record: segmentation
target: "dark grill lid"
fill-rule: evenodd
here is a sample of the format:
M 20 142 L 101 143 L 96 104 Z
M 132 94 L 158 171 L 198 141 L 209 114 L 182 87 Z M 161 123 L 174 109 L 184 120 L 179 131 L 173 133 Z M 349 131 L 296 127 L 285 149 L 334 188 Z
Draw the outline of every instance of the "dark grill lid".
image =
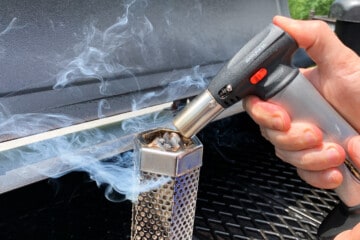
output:
M 336 0 L 332 5 L 330 11 L 330 17 L 334 18 L 338 20 L 352 22 L 360 23 L 360 0 Z

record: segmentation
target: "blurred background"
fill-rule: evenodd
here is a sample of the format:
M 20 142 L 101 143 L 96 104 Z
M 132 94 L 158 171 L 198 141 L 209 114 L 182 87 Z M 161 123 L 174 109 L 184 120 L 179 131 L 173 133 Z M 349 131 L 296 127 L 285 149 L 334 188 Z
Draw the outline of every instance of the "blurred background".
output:
M 296 19 L 307 19 L 311 18 L 311 14 L 316 15 L 323 16 L 327 16 L 329 13 L 330 7 L 334 0 L 290 0 L 288 1 L 291 17 L 292 17 Z

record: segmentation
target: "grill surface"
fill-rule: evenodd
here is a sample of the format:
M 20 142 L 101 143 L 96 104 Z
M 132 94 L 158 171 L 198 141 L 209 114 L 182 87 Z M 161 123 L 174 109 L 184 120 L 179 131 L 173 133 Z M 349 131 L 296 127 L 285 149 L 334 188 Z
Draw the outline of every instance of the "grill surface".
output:
M 338 201 L 334 192 L 315 189 L 299 179 L 295 169 L 276 158 L 272 146 L 261 137 L 255 124 L 244 113 L 213 124 L 202 131 L 198 136 L 204 145 L 204 159 L 200 179 L 194 231 L 194 239 L 206 240 L 247 239 L 315 239 L 317 228 L 324 217 Z M 85 174 L 74 173 L 59 179 L 41 182 L 0 196 L 0 239 L 130 239 L 131 207 L 130 202 L 112 203 L 105 199 L 102 190 L 98 190 L 95 184 L 89 182 Z
M 203 142 L 205 147 L 204 165 L 199 188 L 197 215 L 195 223 L 195 236 L 201 239 L 316 239 L 317 228 L 326 215 L 339 200 L 333 192 L 313 188 L 301 180 L 293 167 L 283 162 L 276 157 L 272 146 L 260 136 L 256 125 L 245 115 L 240 115 L 230 119 L 226 119 L 209 127 L 200 138 Z

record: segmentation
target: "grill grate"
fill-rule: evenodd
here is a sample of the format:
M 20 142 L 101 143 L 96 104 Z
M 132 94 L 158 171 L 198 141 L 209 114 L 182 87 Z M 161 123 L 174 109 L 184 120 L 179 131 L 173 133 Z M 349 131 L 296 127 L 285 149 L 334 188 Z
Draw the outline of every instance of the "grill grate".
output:
M 232 119 L 214 124 L 200 135 L 205 150 L 204 163 L 200 180 L 195 226 L 194 234 L 197 239 L 221 240 L 230 239 L 316 239 L 317 228 L 325 216 L 338 201 L 334 192 L 313 188 L 304 182 L 297 176 L 296 169 L 280 160 L 275 156 L 273 147 L 258 134 L 256 126 L 244 116 L 239 116 Z M 237 126 L 239 122 L 246 125 L 242 128 L 238 127 L 232 128 L 232 135 L 221 133 L 225 126 Z

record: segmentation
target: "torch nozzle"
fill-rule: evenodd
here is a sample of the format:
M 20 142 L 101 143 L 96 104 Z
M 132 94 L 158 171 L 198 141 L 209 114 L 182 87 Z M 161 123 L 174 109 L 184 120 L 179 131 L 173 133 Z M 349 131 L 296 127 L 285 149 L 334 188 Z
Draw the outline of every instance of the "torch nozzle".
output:
M 189 138 L 196 134 L 212 120 L 225 109 L 219 104 L 208 90 L 206 90 L 201 94 L 199 95 L 186 106 L 181 112 L 177 114 L 173 121 L 173 123 L 177 130 L 185 137 Z

